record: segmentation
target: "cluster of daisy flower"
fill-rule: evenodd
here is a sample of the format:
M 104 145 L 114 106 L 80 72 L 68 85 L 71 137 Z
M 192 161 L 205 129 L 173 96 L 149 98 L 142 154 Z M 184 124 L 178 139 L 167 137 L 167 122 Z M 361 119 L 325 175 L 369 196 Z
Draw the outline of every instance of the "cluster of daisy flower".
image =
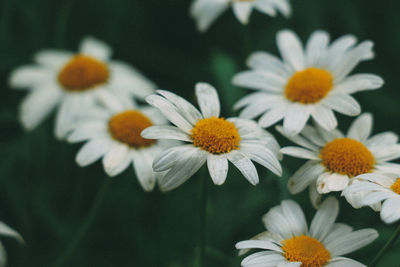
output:
M 282 59 L 268 52 L 258 51 L 251 54 L 247 62 L 249 69 L 236 74 L 232 80 L 233 85 L 256 90 L 237 102 L 233 109 L 241 109 L 239 117 L 226 118 L 220 114 L 220 100 L 216 89 L 208 83 L 197 83 L 194 90 L 199 108 L 170 91 L 156 90 L 157 86 L 129 64 L 111 59 L 112 50 L 108 45 L 91 37 L 84 38 L 77 53 L 55 50 L 44 50 L 34 54 L 34 64 L 18 67 L 10 76 L 11 88 L 28 89 L 29 93 L 20 106 L 20 121 L 26 130 L 33 130 L 56 109 L 55 136 L 70 143 L 85 142 L 75 158 L 80 167 L 87 166 L 101 159 L 105 172 L 110 176 L 116 176 L 131 166 L 144 191 L 152 191 L 157 184 L 162 191 L 170 191 L 180 186 L 206 164 L 214 185 L 223 185 L 227 177 L 230 161 L 253 186 L 260 182 L 254 161 L 278 176 L 282 176 L 282 154 L 308 160 L 288 181 L 288 189 L 294 195 L 308 188 L 311 202 L 317 211 L 309 229 L 302 209 L 295 201 L 285 200 L 265 214 L 263 221 L 267 230 L 251 239 L 235 244 L 241 255 L 254 248 L 264 250 L 245 257 L 241 266 L 365 266 L 360 263 L 341 256 L 367 245 L 377 238 L 378 234 L 373 228 L 354 231 L 350 226 L 335 221 L 339 211 L 338 201 L 331 196 L 322 201 L 322 195 L 338 190 L 354 208 L 369 206 L 380 213 L 383 222 L 392 223 L 400 220 L 400 164 L 390 162 L 400 157 L 400 146 L 397 135 L 389 131 L 371 136 L 373 120 L 370 113 L 361 114 L 361 107 L 352 95 L 360 91 L 378 89 L 384 84 L 382 78 L 373 74 L 350 74 L 359 63 L 374 58 L 372 41 L 357 42 L 356 36 L 346 35 L 330 43 L 329 33 L 315 30 L 304 47 L 296 34 L 290 30 L 282 30 L 277 33 L 277 43 Z M 222 12 L 232 6 L 235 15 L 241 23 L 247 23 L 253 8 L 271 16 L 279 12 L 286 16 L 290 16 L 291 10 L 288 0 L 195 0 L 190 10 L 200 31 L 206 31 Z M 273 135 L 265 130 L 281 121 L 282 125 L 276 126 L 277 131 L 298 146 L 280 147 Z M 346 135 L 337 129 L 339 125 L 334 112 L 356 117 Z M 17 233 L 5 225 L 0 224 L 0 233 L 22 239 Z

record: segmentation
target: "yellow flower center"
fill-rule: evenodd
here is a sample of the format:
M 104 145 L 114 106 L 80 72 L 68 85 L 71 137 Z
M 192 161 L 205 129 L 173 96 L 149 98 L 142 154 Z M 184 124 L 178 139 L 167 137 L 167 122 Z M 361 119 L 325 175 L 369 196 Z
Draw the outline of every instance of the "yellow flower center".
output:
M 234 124 L 222 118 L 211 117 L 204 119 L 198 121 L 192 130 L 191 137 L 193 140 L 194 145 L 213 154 L 218 154 L 227 153 L 239 147 L 240 136 Z
M 400 179 L 399 177 L 396 181 L 390 188 L 392 191 L 400 195 Z
M 325 145 L 325 147 L 321 150 L 320 157 L 325 167 L 330 171 L 341 174 L 346 175 L 350 177 L 354 177 L 361 174 L 371 172 L 374 167 L 375 161 L 374 157 L 367 147 L 360 142 L 356 140 L 349 138 L 338 138 Z
M 106 64 L 94 58 L 88 56 L 82 55 L 77 55 L 70 60 L 61 70 L 58 75 L 58 80 L 64 89 L 68 91 L 76 92 L 88 90 L 98 85 L 103 84 L 107 82 L 109 77 L 109 72 L 108 68 Z
M 333 87 L 333 77 L 328 71 L 321 69 L 311 67 L 304 70 L 296 72 L 289 80 L 286 86 L 285 91 L 285 95 L 288 100 L 295 102 L 299 102 L 305 104 L 315 103 L 324 98 Z
M 300 235 L 302 236 L 297 236 L 282 242 L 283 246 L 282 248 L 286 259 L 291 262 L 302 262 L 301 267 L 318 267 L 323 266 L 330 260 L 331 256 L 329 251 L 325 248 L 323 244 L 314 238 L 304 235 Z
M 137 148 L 146 147 L 152 145 L 157 141 L 150 139 L 145 139 L 140 135 L 143 130 L 148 127 L 153 125 L 152 121 L 146 116 L 140 112 L 135 110 L 129 110 L 117 114 L 112 117 L 109 121 L 108 127 L 111 134 L 113 138 L 132 147 Z

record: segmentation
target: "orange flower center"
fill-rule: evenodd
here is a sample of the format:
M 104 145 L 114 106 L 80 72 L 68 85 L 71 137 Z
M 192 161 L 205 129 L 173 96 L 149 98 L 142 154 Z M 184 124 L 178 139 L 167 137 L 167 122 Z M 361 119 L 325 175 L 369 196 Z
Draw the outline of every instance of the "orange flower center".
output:
M 192 137 L 194 145 L 213 154 L 218 154 L 227 153 L 239 147 L 240 136 L 234 124 L 222 118 L 211 117 L 204 119 L 198 121 L 192 130 L 191 139 Z
M 396 181 L 390 188 L 392 191 L 400 195 L 400 179 L 399 177 Z
M 333 87 L 333 77 L 328 71 L 321 69 L 311 67 L 301 71 L 296 72 L 289 80 L 286 86 L 285 90 L 285 94 L 286 98 L 293 102 L 299 102 L 305 104 L 315 103 L 324 98 Z
M 82 55 L 77 55 L 70 60 L 61 70 L 58 75 L 58 80 L 59 82 L 65 90 L 75 92 L 83 91 L 91 89 L 96 86 L 107 82 L 109 78 L 109 72 L 108 68 L 106 64 L 94 58 L 88 56 Z
M 360 142 L 356 140 L 349 138 L 338 138 L 325 145 L 325 147 L 321 150 L 320 157 L 325 167 L 330 171 L 341 174 L 346 175 L 350 177 L 354 177 L 361 174 L 371 172 L 374 167 L 375 161 L 374 157 L 367 147 Z
M 302 262 L 301 267 L 317 267 L 324 266 L 331 258 L 330 252 L 325 248 L 323 244 L 314 238 L 304 235 L 300 235 L 302 236 L 297 236 L 282 242 L 283 246 L 282 248 L 286 259 L 291 262 Z
M 143 130 L 148 127 L 153 125 L 152 121 L 146 116 L 140 112 L 135 110 L 129 110 L 117 114 L 112 117 L 109 121 L 108 127 L 111 134 L 113 138 L 132 147 L 136 148 L 140 148 L 149 146 L 155 143 L 157 141 L 150 139 L 145 139 L 140 135 Z

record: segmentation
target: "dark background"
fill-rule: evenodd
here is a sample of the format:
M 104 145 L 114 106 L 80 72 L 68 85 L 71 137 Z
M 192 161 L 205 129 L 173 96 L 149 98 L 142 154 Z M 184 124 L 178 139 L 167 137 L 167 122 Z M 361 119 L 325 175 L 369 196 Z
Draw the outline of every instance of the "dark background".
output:
M 372 39 L 375 43 L 376 60 L 362 63 L 355 71 L 376 73 L 387 81 L 381 90 L 356 94 L 364 110 L 375 114 L 375 133 L 388 130 L 400 133 L 399 90 L 400 32 L 399 1 L 347 0 L 292 0 L 293 16 L 288 20 L 281 17 L 271 18 L 254 11 L 248 26 L 242 26 L 229 10 L 204 34 L 198 33 L 188 13 L 190 0 L 99 0 L 95 1 L 37 0 L 0 0 L 0 219 L 19 231 L 27 243 L 22 246 L 13 240 L 2 238 L 9 255 L 9 266 L 126 266 L 165 267 L 197 266 L 200 217 L 200 177 L 195 176 L 175 191 L 165 194 L 158 192 L 144 193 L 130 169 L 112 180 L 106 176 L 99 162 L 83 169 L 77 166 L 74 159 L 81 144 L 72 145 L 55 140 L 53 136 L 53 116 L 31 133 L 24 132 L 17 121 L 18 106 L 26 92 L 11 90 L 6 83 L 11 70 L 20 65 L 30 63 L 34 52 L 44 48 L 76 49 L 82 37 L 92 35 L 109 43 L 114 48 L 114 58 L 128 62 L 140 69 L 162 88 L 173 91 L 193 101 L 193 85 L 200 80 L 210 82 L 218 88 L 226 117 L 234 114 L 229 107 L 246 92 L 231 85 L 230 81 L 233 74 L 246 68 L 245 60 L 252 51 L 261 49 L 276 53 L 275 34 L 279 29 L 292 28 L 305 41 L 313 30 L 324 29 L 330 32 L 333 39 L 348 33 L 354 34 L 361 40 Z M 221 187 L 213 186 L 209 177 L 209 201 L 207 217 L 207 266 L 239 266 L 241 262 L 233 245 L 264 230 L 260 217 L 284 198 L 292 198 L 301 202 L 310 221 L 314 212 L 309 202 L 307 192 L 291 197 L 286 190 L 287 179 L 303 161 L 285 157 L 284 177 L 279 178 L 259 167 L 260 183 L 256 188 L 252 186 L 231 167 L 225 184 Z M 354 210 L 341 198 L 341 210 L 338 221 L 353 225 L 356 229 L 371 227 L 378 229 L 381 237 L 373 244 L 349 256 L 368 264 L 393 231 L 395 225 L 383 225 L 378 214 L 368 209 Z M 398 241 L 378 266 L 387 267 L 399 266 L 400 245 Z M 346 130 L 351 119 L 339 116 L 341 129 Z M 281 145 L 289 143 L 279 136 Z

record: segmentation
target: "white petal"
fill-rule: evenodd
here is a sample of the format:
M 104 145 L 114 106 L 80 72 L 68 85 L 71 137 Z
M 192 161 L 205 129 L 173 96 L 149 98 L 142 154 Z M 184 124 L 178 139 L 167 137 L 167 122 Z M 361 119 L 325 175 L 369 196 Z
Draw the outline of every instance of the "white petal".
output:
M 272 242 L 264 240 L 245 240 L 247 241 L 243 241 L 236 243 L 235 247 L 238 249 L 258 248 L 261 249 L 273 250 L 275 251 L 282 252 L 282 250 L 279 246 Z
M 42 67 L 34 66 L 21 66 L 12 71 L 10 75 L 9 81 L 10 87 L 21 88 L 26 88 L 30 89 L 38 86 L 43 85 L 50 80 L 54 78 L 54 71 Z
M 325 146 L 326 142 L 320 134 L 314 127 L 307 125 L 306 125 L 301 133 L 302 136 L 309 140 L 313 143 L 320 147 L 321 147 Z
M 259 98 L 252 101 L 252 103 L 242 110 L 239 115 L 241 118 L 252 119 L 259 116 L 267 110 L 275 107 L 279 105 L 277 104 L 282 101 L 282 96 L 270 95 L 265 94 L 263 98 Z
M 312 237 L 316 238 L 317 240 L 322 241 L 331 230 L 332 226 L 333 226 L 339 211 L 339 204 L 336 198 L 332 197 L 328 197 L 321 205 L 314 217 L 311 223 L 310 229 L 310 233 Z
M 181 97 L 177 95 L 167 91 L 163 90 L 157 90 L 157 94 L 158 93 L 163 96 L 167 99 L 178 108 L 182 111 L 181 114 L 193 125 L 195 125 L 199 120 L 203 119 L 203 118 L 199 111 L 190 103 Z
M 396 198 L 390 199 L 388 199 L 383 203 L 382 208 L 380 215 L 382 220 L 386 223 L 390 224 L 400 220 L 400 197 Z
M 81 95 L 67 95 L 63 100 L 59 109 L 57 113 L 56 118 L 55 134 L 57 138 L 61 140 L 65 138 L 75 126 L 77 118 L 82 114 L 86 107 L 84 104 L 85 100 Z
M 153 190 L 155 186 L 156 182 L 156 175 L 153 171 L 152 165 L 153 163 L 153 157 L 150 151 L 146 151 L 146 149 L 140 149 L 132 153 L 133 162 L 133 166 L 135 171 L 136 176 L 140 184 L 144 190 L 148 192 Z
M 122 172 L 123 170 L 127 168 L 130 162 L 129 152 L 129 148 L 127 145 L 123 144 L 113 144 L 110 149 L 104 157 L 103 160 L 103 165 L 106 172 L 109 176 L 115 176 Z
M 96 138 L 107 137 L 108 135 L 108 130 L 107 125 L 103 122 L 86 122 L 83 126 L 79 127 L 76 128 L 67 138 L 68 142 L 74 143 L 79 142 L 81 142 L 89 139 Z
M 253 2 L 254 8 L 268 15 L 273 17 L 276 16 L 277 13 L 272 4 L 271 1 L 267 0 L 259 0 Z
M 263 115 L 261 117 L 259 120 L 259 125 L 264 128 L 266 128 L 276 123 L 285 117 L 288 107 L 288 106 L 284 104 L 273 108 L 267 112 Z
M 340 237 L 345 236 L 353 230 L 352 227 L 349 226 L 345 224 L 339 223 L 335 223 L 332 228 L 331 230 L 326 237 L 322 240 L 323 244 L 328 244 L 333 241 L 337 238 Z
M 271 72 L 267 72 L 255 71 L 252 70 L 248 71 L 244 71 L 239 73 L 234 76 L 232 82 L 234 85 L 252 89 L 262 90 L 267 92 L 280 93 L 283 91 L 286 81 L 286 79 Z
M 111 144 L 107 139 L 94 139 L 88 142 L 81 148 L 76 157 L 76 162 L 77 162 L 79 166 L 83 167 L 89 165 L 94 162 L 101 158 L 105 153 L 107 153 L 110 148 Z
M 367 267 L 367 266 L 361 263 L 351 259 L 342 257 L 338 257 L 329 261 L 329 263 L 325 266 L 328 267 L 344 267 L 342 266 L 351 267 Z
M 272 208 L 262 217 L 262 220 L 264 224 L 268 231 L 272 233 L 279 234 L 279 237 L 285 240 L 290 238 L 294 236 L 293 231 L 291 223 L 285 216 L 285 214 L 281 206 L 280 205 Z
M 317 153 L 314 152 L 309 150 L 297 147 L 285 147 L 280 150 L 281 153 L 295 157 L 300 158 L 314 160 L 320 160 L 320 159 Z
M 303 129 L 308 120 L 310 116 L 310 108 L 307 106 L 300 104 L 295 103 L 297 104 L 294 104 L 290 105 L 285 116 L 283 126 L 284 131 L 289 135 L 295 135 L 301 132 Z
M 252 254 L 242 260 L 241 265 L 241 266 L 246 267 L 255 267 L 259 266 L 260 267 L 277 266 L 286 260 L 282 255 L 281 253 L 273 251 L 263 251 Z
M 318 192 L 315 181 L 309 185 L 309 196 L 311 203 L 315 209 L 318 209 L 320 207 L 322 196 L 319 192 Z
M 304 190 L 308 186 L 312 183 L 315 183 L 316 180 L 319 175 L 324 172 L 325 168 L 318 162 L 314 161 L 309 161 L 303 165 L 299 170 L 295 172 L 288 182 L 288 187 L 289 191 L 293 194 L 296 194 Z
M 70 52 L 59 50 L 47 49 L 37 52 L 34 56 L 34 61 L 39 64 L 57 71 L 73 57 L 74 55 Z
M 220 104 L 217 92 L 215 88 L 209 84 L 205 83 L 197 83 L 195 88 L 197 100 L 204 118 L 215 117 L 219 117 L 220 115 Z
M 20 109 L 20 119 L 22 124 L 26 130 L 32 130 L 38 126 L 53 110 L 60 101 L 63 95 L 61 91 L 49 84 L 49 85 L 34 90 L 25 98 L 21 104 Z
M 299 135 L 292 136 L 288 135 L 284 132 L 283 128 L 277 125 L 276 130 L 291 141 L 298 145 L 302 146 L 309 149 L 313 151 L 318 151 L 320 150 L 319 147 L 312 143 L 306 139 Z
M 246 179 L 253 185 L 257 185 L 259 181 L 259 179 L 257 171 L 254 165 L 249 158 L 248 158 L 241 153 L 235 150 L 234 150 L 227 154 L 228 160 L 234 164 L 236 168 L 240 169 L 239 170 Z
M 326 245 L 326 249 L 331 252 L 332 257 L 344 255 L 350 253 L 371 243 L 378 237 L 378 232 L 373 229 L 364 229 L 355 231 L 343 236 L 339 237 L 335 239 L 331 242 Z
M 261 51 L 256 51 L 258 52 L 253 52 L 249 57 L 247 61 L 247 65 L 251 68 L 263 71 L 275 73 L 276 75 L 280 76 L 285 79 L 291 75 L 291 73 L 288 69 L 285 64 L 283 64 L 281 60 L 275 56 L 267 52 Z
M 243 154 L 247 156 L 252 160 L 260 164 L 274 173 L 279 176 L 283 175 L 282 174 L 282 168 L 276 156 L 272 151 L 265 147 L 261 144 L 250 144 L 242 143 L 240 146 L 240 150 Z
M 21 235 L 16 231 L 7 225 L 3 222 L 0 221 L 0 235 L 9 237 L 14 238 L 19 241 L 19 242 L 24 243 L 24 241 Z
M 278 47 L 282 56 L 285 62 L 289 63 L 294 70 L 297 71 L 301 70 L 305 68 L 305 61 L 304 54 L 301 42 L 298 37 L 295 33 L 289 30 L 283 30 L 278 32 L 277 39 Z
M 364 113 L 355 120 L 351 125 L 348 131 L 347 136 L 347 137 L 355 139 L 363 143 L 366 142 L 367 139 L 370 135 L 372 131 L 372 127 L 373 121 L 372 115 L 368 113 Z
M 388 146 L 380 148 L 371 149 L 371 151 L 373 154 L 377 162 L 381 162 L 390 161 L 396 159 L 400 157 L 400 144 L 395 144 L 397 145 Z
M 249 20 L 250 15 L 252 10 L 252 3 L 242 2 L 234 2 L 233 7 L 233 11 L 237 19 L 243 24 L 247 24 Z
M 399 140 L 398 135 L 392 132 L 382 132 L 384 133 L 380 133 L 373 136 L 366 141 L 365 145 L 370 148 L 376 147 L 389 146 L 396 144 L 398 141 Z
M 340 191 L 344 190 L 347 186 L 349 182 L 349 178 L 347 175 L 343 175 L 336 173 L 323 173 L 318 177 L 317 182 L 317 189 L 320 194 L 323 194 L 328 193 L 334 191 Z
M 398 197 L 398 195 L 393 192 L 388 192 L 382 191 L 380 192 L 371 192 L 366 195 L 362 201 L 363 205 L 368 206 L 380 203 L 384 200 L 391 197 Z
M 374 173 L 366 173 L 368 174 L 363 174 L 356 177 L 359 180 L 365 180 L 370 181 L 377 184 L 381 185 L 386 188 L 388 188 L 392 185 L 394 181 L 393 177 L 387 176 L 389 175 L 385 175 Z M 396 176 L 395 178 L 397 178 Z
M 102 88 L 100 88 L 95 91 L 95 93 L 99 102 L 114 113 L 122 112 L 125 108 L 122 102 L 120 101 L 118 96 L 112 93 L 112 91 Z
M 337 94 L 327 97 L 324 101 L 324 103 L 331 108 L 337 112 L 350 116 L 356 116 L 360 114 L 361 110 L 361 108 L 359 104 L 354 98 L 349 95 L 345 94 Z
M 292 232 L 294 236 L 299 236 L 307 233 L 308 228 L 304 214 L 301 208 L 295 201 L 289 200 L 283 200 L 281 203 L 282 210 L 285 217 L 291 226 Z
M 225 155 L 218 155 L 208 154 L 207 159 L 207 164 L 210 175 L 215 185 L 222 185 L 225 181 L 227 176 L 228 170 L 228 161 Z
M 190 150 L 190 154 L 186 155 L 184 159 L 178 163 L 173 166 L 168 172 L 168 173 L 159 180 L 160 189 L 163 191 L 168 191 L 172 190 L 176 188 L 182 184 L 187 180 L 195 173 L 196 173 L 205 162 L 207 158 L 207 152 L 199 149 Z M 207 177 L 202 177 L 200 178 L 204 179 Z
M 187 133 L 190 133 L 193 127 L 192 126 L 179 112 L 176 107 L 172 104 L 166 99 L 158 95 L 151 95 L 146 98 L 147 102 L 151 105 L 159 109 L 168 120 L 179 128 Z
M 336 128 L 338 123 L 337 122 L 336 118 L 331 108 L 327 107 L 324 105 L 315 105 L 313 109 L 311 114 L 313 118 L 320 126 L 328 131 L 331 131 Z
M 393 163 L 389 163 L 385 162 L 386 163 L 380 163 L 375 166 L 375 170 L 378 172 L 384 173 L 387 174 L 399 174 L 400 172 L 400 164 Z
M 197 151 L 197 148 L 190 144 L 191 145 L 184 145 L 172 147 L 167 149 L 160 154 L 156 156 L 153 162 L 153 168 L 156 172 L 160 172 L 165 171 L 171 168 L 177 163 L 181 161 L 186 161 L 186 157 L 187 158 L 195 152 Z
M 321 136 L 326 142 L 330 142 L 335 139 L 339 138 L 343 138 L 345 136 L 340 131 L 336 129 L 330 130 L 330 131 L 323 128 L 317 123 L 316 125 L 316 129 L 317 129 Z
M 192 17 L 196 20 L 199 31 L 206 31 L 215 20 L 229 7 L 229 2 L 225 0 L 196 0 L 191 7 L 190 13 Z
M 291 14 L 291 6 L 288 0 L 275 0 L 271 3 L 286 17 L 289 17 Z
M 105 43 L 92 37 L 87 37 L 82 40 L 82 41 L 79 49 L 80 53 L 91 56 L 103 61 L 107 61 L 110 57 L 112 52 L 111 48 Z
M 158 125 L 154 125 L 156 126 L 151 126 L 145 129 L 141 132 L 141 136 L 148 139 L 171 139 L 192 142 L 192 140 L 189 135 L 178 128 L 174 126 L 164 125 L 166 126 Z
M 377 89 L 383 86 L 384 82 L 382 78 L 376 75 L 372 74 L 356 74 L 348 77 L 336 85 L 335 86 L 334 90 L 341 93 L 352 94 L 360 91 Z
M 305 51 L 307 66 L 313 66 L 318 65 L 318 64 L 320 57 L 324 56 L 325 51 L 327 46 L 329 42 L 329 36 L 327 32 L 318 30 L 318 31 L 313 32 L 313 33 L 309 39 L 306 46 L 306 53 Z

